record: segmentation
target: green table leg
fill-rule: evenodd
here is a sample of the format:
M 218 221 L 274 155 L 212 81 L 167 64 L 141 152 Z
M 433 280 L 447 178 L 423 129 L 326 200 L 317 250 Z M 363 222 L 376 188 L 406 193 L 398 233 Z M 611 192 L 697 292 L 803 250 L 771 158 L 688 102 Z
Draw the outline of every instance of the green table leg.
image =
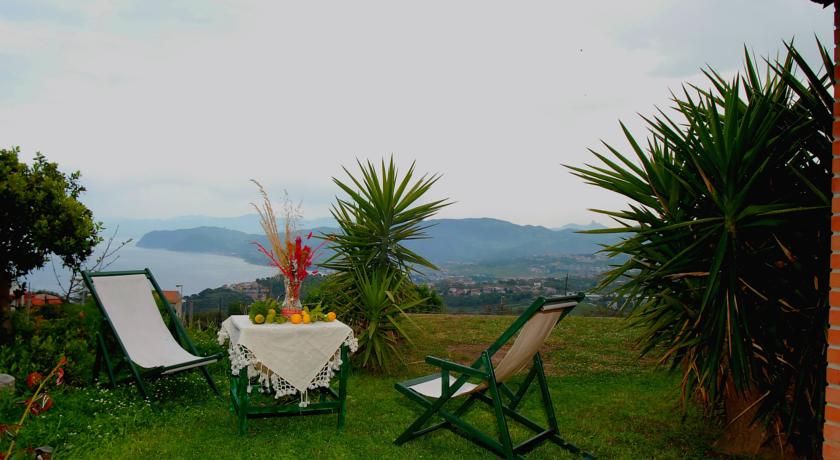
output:
M 247 367 L 239 370 L 237 387 L 238 393 L 238 429 L 240 435 L 245 435 L 247 431 L 247 422 L 249 406 L 249 400 L 248 389 L 249 381 Z
M 234 416 L 237 414 L 236 407 L 236 400 L 238 393 L 238 376 L 236 375 L 230 374 L 230 382 L 229 395 L 230 399 L 229 404 L 229 410 L 230 414 Z
M 338 429 L 343 429 L 345 423 L 346 411 L 346 402 L 347 382 L 350 365 L 348 354 L 348 345 L 341 345 L 341 354 L 340 354 L 342 362 L 339 375 L 339 387 L 338 398 L 339 402 L 338 415 Z

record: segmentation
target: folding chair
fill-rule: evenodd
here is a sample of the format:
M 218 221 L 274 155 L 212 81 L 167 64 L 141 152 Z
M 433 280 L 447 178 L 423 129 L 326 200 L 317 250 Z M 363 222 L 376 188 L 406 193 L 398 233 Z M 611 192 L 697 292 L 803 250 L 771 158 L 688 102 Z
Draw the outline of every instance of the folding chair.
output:
M 440 368 L 439 373 L 395 384 L 397 390 L 426 409 L 394 442 L 398 445 L 441 428 L 447 428 L 505 458 L 518 458 L 548 440 L 571 452 L 589 458 L 593 457 L 560 437 L 556 418 L 539 350 L 556 324 L 572 311 L 583 298 L 583 293 L 573 296 L 538 298 L 470 367 L 432 356 L 426 358 L 427 363 Z M 476 402 L 483 402 L 493 409 L 499 433 L 498 440 L 483 432 L 463 419 L 467 412 Z M 517 408 L 534 380 L 538 382 L 548 427 L 544 427 L 518 412 Z M 513 445 L 508 427 L 508 421 L 515 421 L 537 434 L 517 445 Z M 516 390 L 505 382 L 532 363 L 530 371 Z M 493 366 L 492 357 L 518 332 L 518 336 L 509 350 L 497 365 Z M 444 404 L 457 398 L 464 398 L 463 402 L 453 411 L 447 410 Z M 433 417 L 443 420 L 423 428 Z M 451 373 L 461 374 L 456 379 Z
M 196 349 L 150 271 L 147 267 L 146 270 L 110 272 L 83 272 L 83 278 L 103 316 L 103 324 L 97 336 L 98 347 L 94 369 L 94 378 L 99 378 L 101 363 L 105 363 L 110 382 L 114 386 L 118 383 L 117 372 L 126 368 L 130 373 L 125 380 L 133 378 L 142 396 L 149 397 L 143 378 L 168 375 L 196 368 L 200 369 L 212 390 L 219 396 L 219 391 L 205 366 L 219 360 L 222 354 L 203 357 L 198 356 Z M 113 361 L 105 341 L 110 332 L 121 353 Z M 153 291 L 164 305 L 170 319 L 169 328 L 165 323 L 158 308 Z

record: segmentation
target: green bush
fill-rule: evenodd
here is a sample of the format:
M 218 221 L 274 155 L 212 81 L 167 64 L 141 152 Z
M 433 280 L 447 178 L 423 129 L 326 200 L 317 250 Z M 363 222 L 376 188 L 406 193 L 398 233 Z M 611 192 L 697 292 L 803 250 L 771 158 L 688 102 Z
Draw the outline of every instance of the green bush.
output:
M 418 305 L 414 309 L 415 312 L 428 313 L 443 313 L 446 309 L 442 297 L 434 288 L 424 284 L 414 286 L 416 296 L 419 301 Z
M 0 372 L 8 373 L 16 378 L 18 384 L 22 385 L 26 375 L 33 371 L 43 372 L 52 368 L 61 356 L 67 356 L 66 379 L 68 384 L 79 386 L 88 383 L 91 379 L 96 347 L 95 339 L 99 322 L 101 317 L 99 311 L 91 302 L 85 305 L 71 304 L 45 306 L 27 313 L 24 309 L 16 311 L 13 316 L 15 334 L 11 345 L 0 346 Z

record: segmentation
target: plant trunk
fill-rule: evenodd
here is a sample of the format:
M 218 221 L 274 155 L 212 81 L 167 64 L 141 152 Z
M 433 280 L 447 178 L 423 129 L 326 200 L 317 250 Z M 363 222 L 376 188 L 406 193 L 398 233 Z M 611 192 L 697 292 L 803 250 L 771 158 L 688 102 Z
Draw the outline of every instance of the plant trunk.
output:
M 9 273 L 0 272 L 0 344 L 6 344 L 11 342 L 13 335 L 13 327 L 11 317 L 9 292 L 10 292 L 12 279 Z
M 762 395 L 755 390 L 749 390 L 742 394 L 734 390 L 734 386 L 730 380 L 724 389 L 725 423 L 723 433 L 720 438 L 716 440 L 713 446 L 716 452 L 731 456 L 748 457 L 772 460 L 794 459 L 798 458 L 783 432 L 777 432 L 773 423 L 766 425 L 760 420 L 754 421 L 759 404 L 754 404 Z

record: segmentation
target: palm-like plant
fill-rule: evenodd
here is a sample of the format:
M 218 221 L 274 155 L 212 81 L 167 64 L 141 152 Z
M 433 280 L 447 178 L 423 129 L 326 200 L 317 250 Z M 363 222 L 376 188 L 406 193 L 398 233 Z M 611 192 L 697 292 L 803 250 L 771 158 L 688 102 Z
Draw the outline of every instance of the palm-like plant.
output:
M 338 199 L 331 212 L 342 231 L 328 236 L 334 241 L 335 254 L 322 266 L 340 271 L 348 271 L 355 267 L 364 267 L 370 269 L 386 268 L 407 273 L 420 266 L 437 269 L 432 263 L 404 246 L 404 242 L 425 237 L 424 230 L 429 226 L 423 222 L 449 203 L 444 199 L 425 203 L 417 203 L 438 179 L 439 175 L 424 175 L 412 184 L 414 163 L 401 179 L 392 157 L 388 165 L 382 160 L 379 170 L 369 161 L 364 165 L 358 162 L 363 177 L 359 181 L 344 167 L 352 186 L 333 177 L 334 182 L 348 195 L 349 199 Z
M 449 203 L 445 199 L 424 203 L 420 201 L 440 176 L 436 175 L 425 175 L 413 182 L 414 163 L 404 176 L 400 176 L 392 158 L 386 167 L 384 159 L 378 169 L 370 161 L 364 165 L 358 162 L 362 175 L 359 181 L 346 169 L 350 185 L 334 178 L 334 182 L 347 194 L 348 199 L 338 199 L 331 211 L 341 231 L 327 236 L 332 242 L 333 255 L 321 265 L 337 272 L 330 279 L 324 291 L 336 307 L 338 315 L 353 327 L 359 341 L 359 360 L 364 367 L 376 370 L 387 369 L 402 356 L 398 348 L 402 341 L 408 341 L 409 337 L 402 323 L 405 311 L 415 307 L 424 300 L 419 298 L 409 275 L 420 267 L 435 269 L 434 264 L 404 246 L 404 242 L 425 237 L 426 220 Z
M 362 367 L 374 369 L 388 369 L 401 359 L 400 342 L 404 340 L 411 342 L 403 323 L 404 313 L 418 305 L 424 300 L 411 295 L 410 280 L 400 273 L 383 268 L 370 271 L 356 269 L 348 279 L 352 284 L 343 290 L 346 301 L 337 306 L 338 313 L 354 330 L 359 343 L 359 362 Z
M 595 185 L 619 193 L 632 201 L 624 211 L 595 210 L 614 218 L 620 226 L 605 231 L 627 234 L 620 242 L 605 249 L 613 255 L 628 254 L 628 260 L 607 273 L 600 286 L 620 285 L 617 290 L 636 307 L 631 318 L 642 330 L 643 352 L 660 351 L 662 360 L 682 370 L 684 394 L 697 394 L 713 408 L 737 398 L 754 397 L 747 405 L 777 433 L 785 431 L 801 454 L 818 453 L 824 401 L 830 206 L 830 179 L 831 73 L 818 77 L 791 45 L 785 61 L 769 65 L 763 79 L 747 54 L 744 74 L 729 82 L 710 69 L 706 74 L 713 88 L 685 90 L 682 99 L 674 98 L 677 118 L 662 112 L 648 121 L 651 136 L 644 149 L 622 124 L 635 158 L 635 162 L 607 144 L 612 157 L 593 152 L 603 165 L 570 168 L 574 174 Z M 834 69 L 827 52 L 821 47 L 825 69 Z

